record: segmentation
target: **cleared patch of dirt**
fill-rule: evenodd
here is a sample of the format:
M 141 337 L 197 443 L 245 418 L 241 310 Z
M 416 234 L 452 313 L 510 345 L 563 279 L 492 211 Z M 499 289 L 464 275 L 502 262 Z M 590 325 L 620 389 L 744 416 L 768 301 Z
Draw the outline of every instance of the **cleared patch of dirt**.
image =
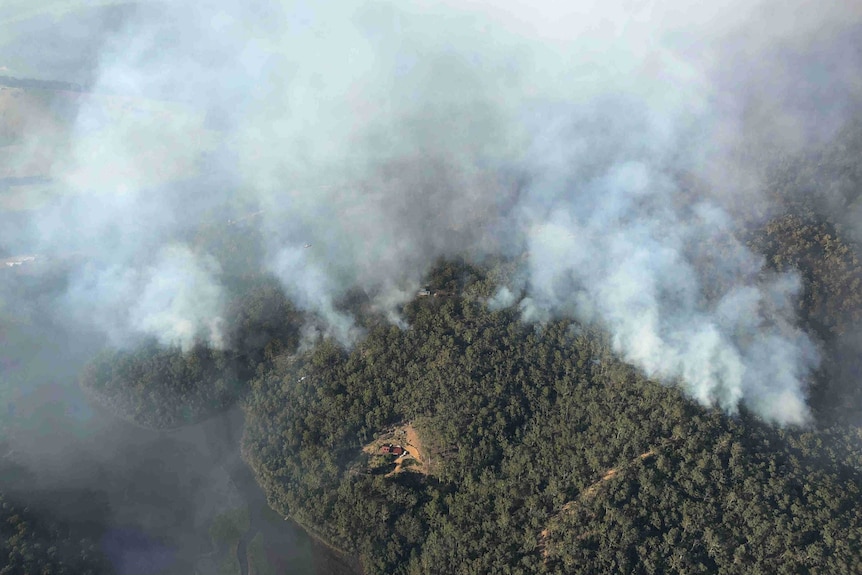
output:
M 421 473 L 427 473 L 427 463 L 423 457 L 423 448 L 421 440 L 416 430 L 413 426 L 408 424 L 403 428 L 406 436 L 406 440 L 405 444 L 410 454 L 409 456 L 418 462 L 417 471 Z M 402 458 L 402 465 L 404 458 Z
M 424 474 L 429 474 L 428 465 L 423 455 L 424 451 L 421 439 L 415 428 L 409 423 L 405 423 L 386 431 L 373 441 L 363 447 L 362 451 L 370 455 L 378 455 L 382 446 L 390 444 L 402 446 L 406 451 L 405 455 L 394 457 L 395 467 L 386 477 L 403 472 L 412 472 Z

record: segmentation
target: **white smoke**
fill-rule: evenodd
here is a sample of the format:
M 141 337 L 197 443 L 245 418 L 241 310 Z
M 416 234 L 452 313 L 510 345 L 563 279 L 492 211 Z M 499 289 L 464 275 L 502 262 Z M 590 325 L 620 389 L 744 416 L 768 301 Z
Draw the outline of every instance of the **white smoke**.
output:
M 856 61 L 829 38 L 847 38 L 862 16 L 853 5 L 765 1 L 693 7 L 677 2 L 412 2 L 395 4 L 342 1 L 321 6 L 299 1 L 193 0 L 142 6 L 102 53 L 96 91 L 117 96 L 90 97 L 81 110 L 70 150 L 53 174 L 76 192 L 59 210 L 45 210 L 30 226 L 43 252 L 69 245 L 100 256 L 73 281 L 69 300 L 116 339 L 146 332 L 166 342 L 205 337 L 218 344 L 223 299 L 219 272 L 206 255 L 182 246 L 184 235 L 219 205 L 250 206 L 264 241 L 263 267 L 277 276 L 296 305 L 321 317 L 328 335 L 348 344 L 362 333 L 337 302 L 352 290 L 364 291 L 393 322 L 434 261 L 441 257 L 528 254 L 519 284 L 505 287 L 488 304 L 501 308 L 519 302 L 525 321 L 572 317 L 606 326 L 619 353 L 653 377 L 682 384 L 696 400 L 732 411 L 742 402 L 770 420 L 788 424 L 806 421 L 805 380 L 818 361 L 814 344 L 793 325 L 797 278 L 764 274 L 762 261 L 736 239 L 749 215 L 738 205 L 767 207 L 755 170 L 737 159 L 737 150 L 754 142 L 799 142 L 828 130 L 806 102 L 821 92 L 784 60 L 815 48 L 832 50 L 841 64 L 817 79 L 836 93 L 828 124 L 836 127 L 859 89 Z M 771 89 L 771 81 L 795 89 L 793 98 Z
M 146 270 L 137 300 L 129 313 L 130 327 L 135 331 L 156 336 L 162 344 L 179 344 L 187 349 L 195 340 L 202 340 L 219 349 L 225 346 L 224 321 L 219 312 L 224 304 L 224 297 L 218 282 L 219 267 L 212 258 L 198 257 L 185 246 L 168 246 L 159 256 L 155 264 Z
M 343 345 L 351 345 L 359 335 L 359 331 L 352 317 L 336 308 L 334 298 L 342 295 L 333 277 L 308 258 L 304 246 L 283 247 L 275 257 L 270 267 L 286 288 L 288 294 L 300 309 L 317 312 L 325 323 L 328 333 Z
M 672 204 L 673 189 L 670 183 L 649 175 L 642 164 L 613 166 L 611 175 L 573 186 L 545 218 L 533 225 L 529 240 L 529 296 L 520 303 L 525 320 L 543 321 L 556 316 L 572 316 L 606 326 L 611 333 L 614 349 L 626 360 L 642 368 L 651 377 L 681 384 L 697 401 L 733 412 L 742 401 L 767 419 L 783 423 L 803 423 L 809 418 L 805 400 L 805 379 L 817 363 L 817 352 L 811 340 L 794 326 L 794 304 L 800 288 L 796 276 L 761 277 L 762 262 L 734 240 L 722 226 L 728 221 L 715 216 L 714 207 L 698 205 L 694 211 L 676 209 Z M 729 256 L 704 264 L 691 258 L 691 247 L 722 237 L 728 242 Z M 723 285 L 722 292 L 709 298 L 707 280 Z M 710 266 L 704 275 L 698 268 L 705 265 Z
M 138 267 L 120 264 L 106 265 L 86 265 L 81 272 L 75 275 L 63 303 L 80 323 L 96 327 L 105 333 L 114 346 L 130 346 L 144 337 L 153 337 L 164 345 L 177 345 L 187 350 L 198 341 L 203 341 L 216 348 L 222 349 L 225 344 L 224 321 L 221 315 L 225 303 L 223 291 L 220 286 L 218 265 L 212 258 L 195 255 L 187 246 L 171 244 L 161 249 L 152 263 Z

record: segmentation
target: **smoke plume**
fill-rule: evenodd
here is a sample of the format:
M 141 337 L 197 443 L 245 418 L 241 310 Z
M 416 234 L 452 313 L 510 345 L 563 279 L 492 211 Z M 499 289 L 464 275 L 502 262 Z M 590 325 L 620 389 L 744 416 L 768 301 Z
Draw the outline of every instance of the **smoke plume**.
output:
M 747 225 L 770 212 L 751 148 L 773 154 L 830 138 L 852 112 L 859 95 L 859 9 L 848 4 L 762 1 L 693 8 L 678 2 L 579 2 L 572 6 L 514 2 L 402 3 L 193 0 L 168 4 L 139 4 L 101 45 L 91 96 L 81 98 L 67 147 L 51 165 L 51 176 L 63 192 L 59 207 L 41 207 L 3 247 L 41 253 L 83 252 L 90 258 L 71 280 L 63 305 L 119 343 L 145 334 L 186 346 L 200 337 L 221 346 L 225 291 L 222 269 L 188 235 L 197 225 L 221 225 L 254 214 L 262 249 L 260 265 L 278 277 L 296 305 L 320 317 L 331 335 L 347 345 L 362 333 L 337 302 L 352 290 L 363 290 L 393 322 L 434 261 L 441 257 L 526 256 L 518 284 L 503 287 L 490 305 L 518 305 L 528 322 L 568 316 L 607 327 L 617 352 L 654 378 L 682 385 L 697 401 L 733 412 L 742 403 L 775 423 L 806 422 L 806 381 L 818 362 L 815 343 L 797 328 L 794 312 L 800 279 L 764 272 L 764 262 L 739 240 Z

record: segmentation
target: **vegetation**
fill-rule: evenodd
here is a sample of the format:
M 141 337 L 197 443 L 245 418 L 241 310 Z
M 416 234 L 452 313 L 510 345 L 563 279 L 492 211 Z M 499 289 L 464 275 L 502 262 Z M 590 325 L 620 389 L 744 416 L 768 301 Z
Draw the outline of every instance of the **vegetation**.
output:
M 749 236 L 749 246 L 764 256 L 769 267 L 779 271 L 795 271 L 801 277 L 803 291 L 799 300 L 800 324 L 820 341 L 823 357 L 820 370 L 812 387 L 810 402 L 822 422 L 838 421 L 858 425 L 862 411 L 862 386 L 858 385 L 861 371 L 859 322 L 862 318 L 862 267 L 859 256 L 862 231 L 857 224 L 862 208 L 862 165 L 858 160 L 862 144 L 862 120 L 857 119 L 848 123 L 832 140 L 796 155 L 781 157 L 770 165 L 765 176 L 767 191 L 776 212 Z
M 282 355 L 253 382 L 246 403 L 247 428 L 243 449 L 273 506 L 359 556 L 367 573 L 587 573 L 606 572 L 743 573 L 856 572 L 861 569 L 862 523 L 855 508 L 862 484 L 862 457 L 859 434 L 837 428 L 818 431 L 775 430 L 744 414 L 734 419 L 693 405 L 677 391 L 651 382 L 614 358 L 603 334 L 563 321 L 538 330 L 520 323 L 514 310 L 489 312 L 477 298 L 419 299 L 406 309 L 411 328 L 376 327 L 359 347 L 349 353 L 326 343 L 301 356 Z M 409 472 L 390 477 L 368 471 L 360 450 L 380 430 L 405 419 L 418 423 L 436 470 L 431 477 Z M 464 270 L 468 293 L 487 292 L 487 283 L 477 270 Z
M 68 82 L 39 80 L 26 78 L 18 78 L 2 75 L 0 78 L 0 85 L 9 87 L 18 88 L 71 91 L 79 92 L 84 91 L 84 88 L 78 84 Z
M 856 240 L 839 214 L 857 209 L 861 178 L 849 155 L 860 148 L 860 126 L 850 126 L 835 145 L 779 165 L 766 181 L 779 209 L 752 231 L 746 241 L 774 271 L 796 271 L 801 279 L 800 324 L 821 343 L 824 359 L 810 392 L 818 421 L 813 428 L 777 430 L 744 411 L 733 417 L 695 405 L 674 388 L 657 384 L 614 357 L 606 334 L 595 327 L 560 320 L 539 328 L 521 323 L 516 309 L 491 310 L 483 303 L 516 263 L 488 262 L 481 268 L 457 262 L 441 262 L 428 280 L 439 297 L 419 297 L 402 310 L 409 329 L 382 324 L 369 312 L 362 294 L 350 294 L 348 303 L 369 335 L 350 351 L 326 340 L 300 352 L 298 328 L 304 321 L 273 280 L 259 276 L 241 224 L 222 234 L 214 228 L 201 231 L 197 239 L 223 261 L 235 298 L 228 315 L 230 353 L 197 346 L 187 352 L 147 345 L 135 351 L 104 352 L 82 374 L 83 386 L 119 414 L 151 427 L 171 427 L 197 421 L 241 399 L 247 417 L 242 451 L 276 512 L 294 518 L 327 543 L 358 557 L 368 574 L 399 573 L 862 573 L 862 518 L 857 509 L 862 489 L 862 397 L 858 325 L 862 317 L 862 276 Z M 422 472 L 407 466 L 391 475 L 392 460 L 361 450 L 387 429 L 410 422 L 424 445 Z M 734 237 L 693 251 L 705 258 L 736 246 Z M 253 563 L 264 554 L 264 537 L 248 544 Z M 714 296 L 727 287 L 710 283 Z
M 78 539 L 72 536 L 61 526 L 36 517 L 26 508 L 17 507 L 0 493 L 0 574 L 5 575 L 101 575 L 111 572 L 109 565 L 94 543 L 85 539 Z
M 89 363 L 80 376 L 80 383 L 96 401 L 122 417 L 147 427 L 166 429 L 198 422 L 231 406 L 244 393 L 245 383 L 254 373 L 259 364 L 281 352 L 295 350 L 299 340 L 297 313 L 274 282 L 262 278 L 251 285 L 242 295 L 235 298 L 229 311 L 230 351 L 216 350 L 201 342 L 186 351 L 177 346 L 165 347 L 152 340 L 132 350 L 106 349 Z
M 781 271 L 797 271 L 803 276 L 805 292 L 800 299 L 800 314 L 803 324 L 826 340 L 845 333 L 862 319 L 862 267 L 856 255 L 849 245 L 843 241 L 835 226 L 813 218 L 808 220 L 796 215 L 784 215 L 769 222 L 761 231 L 752 243 L 753 247 L 765 256 L 772 268 Z
M 216 517 L 213 521 L 209 531 L 214 544 L 218 546 L 235 547 L 239 540 L 249 528 L 249 516 L 247 508 L 239 508 L 224 513 Z
M 113 572 L 107 560 L 92 538 L 93 532 L 80 525 L 70 525 L 50 517 L 50 510 L 38 510 L 27 505 L 26 498 L 20 494 L 29 477 L 24 469 L 10 462 L 7 456 L 0 459 L 0 575 L 107 575 Z M 9 446 L 0 440 L 0 449 L 6 451 Z
M 82 386 L 102 405 L 114 412 L 141 425 L 156 428 L 170 428 L 196 422 L 230 406 L 234 402 L 241 387 L 235 367 L 224 353 L 199 345 L 184 353 L 179 347 L 163 348 L 153 341 L 133 351 L 119 350 L 105 350 L 86 367 L 81 377 Z
M 438 265 L 429 281 L 444 296 L 417 298 L 402 311 L 411 328 L 404 330 L 362 317 L 369 336 L 350 351 L 327 340 L 298 354 L 300 316 L 273 281 L 247 274 L 238 279 L 229 317 L 231 354 L 198 346 L 188 352 L 151 345 L 132 352 L 109 352 L 91 364 L 81 379 L 85 387 L 137 422 L 163 428 L 197 421 L 241 398 L 248 420 L 242 449 L 276 512 L 294 518 L 331 545 L 359 557 L 366 573 L 583 573 L 606 572 L 681 573 L 745 573 L 856 572 L 861 570 L 862 524 L 855 509 L 862 487 L 862 440 L 857 427 L 827 425 L 836 406 L 819 400 L 819 430 L 775 430 L 745 413 L 733 418 L 694 405 L 678 390 L 652 382 L 614 357 L 606 335 L 596 328 L 561 321 L 539 328 L 521 323 L 516 309 L 491 311 L 483 304 L 511 264 L 478 267 L 450 262 Z M 799 315 L 838 363 L 841 338 L 853 330 L 859 311 L 859 270 L 854 248 L 833 225 L 788 213 L 771 220 L 749 240 L 776 271 L 798 270 L 804 282 Z M 408 466 L 398 475 L 386 475 L 391 465 L 361 451 L 383 430 L 409 420 L 421 433 L 431 474 L 417 473 Z M 814 398 L 837 397 L 831 367 L 819 375 Z

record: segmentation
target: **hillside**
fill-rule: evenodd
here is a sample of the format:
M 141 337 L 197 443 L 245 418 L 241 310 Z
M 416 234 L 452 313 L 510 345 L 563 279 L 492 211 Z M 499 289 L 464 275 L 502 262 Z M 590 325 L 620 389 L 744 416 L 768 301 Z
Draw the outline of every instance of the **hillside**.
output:
M 862 486 L 862 440 L 858 428 L 774 429 L 743 413 L 734 417 L 697 407 L 675 390 L 650 381 L 614 358 L 602 333 L 564 321 L 536 330 L 519 322 L 513 310 L 490 312 L 477 300 L 466 297 L 444 301 L 418 300 L 409 307 L 410 331 L 380 327 L 349 354 L 327 344 L 300 357 L 284 356 L 255 381 L 245 402 L 248 422 L 243 450 L 275 509 L 302 522 L 360 557 L 366 573 L 600 573 L 742 573 L 855 572 L 861 569 L 862 522 L 855 510 Z M 438 468 L 434 477 L 411 472 L 385 476 L 368 471 L 355 457 L 362 445 L 391 424 L 406 419 L 416 420 Z M 480 278 L 466 283 L 467 294 L 484 292 Z
M 361 297 L 348 298 L 340 305 L 356 314 L 369 333 L 356 347 L 347 350 L 326 339 L 300 342 L 301 325 L 311 318 L 296 311 L 274 281 L 258 274 L 252 261 L 235 258 L 249 240 L 233 228 L 201 227 L 195 244 L 213 254 L 237 275 L 229 320 L 233 353 L 228 361 L 236 384 L 226 389 L 223 368 L 186 379 L 183 369 L 203 365 L 194 355 L 213 351 L 150 350 L 102 356 L 85 374 L 81 381 L 122 415 L 154 427 L 170 427 L 201 419 L 239 399 L 248 418 L 242 451 L 273 508 L 359 560 L 365 573 L 634 573 L 854 572 L 861 569 L 862 524 L 855 509 L 862 489 L 862 433 L 858 424 L 860 397 L 852 339 L 862 307 L 858 247 L 834 215 L 801 209 L 794 198 L 799 187 L 776 188 L 784 209 L 750 231 L 748 242 L 774 271 L 798 270 L 803 282 L 797 310 L 803 327 L 819 340 L 824 361 L 808 388 L 816 422 L 812 426 L 775 428 L 745 411 L 730 415 L 694 404 L 679 388 L 652 381 L 614 355 L 609 337 L 599 326 L 560 320 L 541 326 L 523 322 L 517 307 L 493 310 L 485 303 L 517 268 L 517 261 L 499 260 L 476 265 L 458 261 L 440 262 L 429 275 L 430 291 L 447 295 L 415 298 L 401 310 L 409 329 L 394 327 L 364 308 Z M 393 442 L 406 421 L 423 443 L 420 466 L 379 456 L 379 446 Z M 141 358 L 153 354 L 178 369 L 176 378 L 159 378 Z
M 321 575 L 862 574 L 862 13 L 854 3 L 762 0 L 691 7 L 675 2 L 302 2 L 263 0 L 5 0 L 0 3 L 0 575 Z

